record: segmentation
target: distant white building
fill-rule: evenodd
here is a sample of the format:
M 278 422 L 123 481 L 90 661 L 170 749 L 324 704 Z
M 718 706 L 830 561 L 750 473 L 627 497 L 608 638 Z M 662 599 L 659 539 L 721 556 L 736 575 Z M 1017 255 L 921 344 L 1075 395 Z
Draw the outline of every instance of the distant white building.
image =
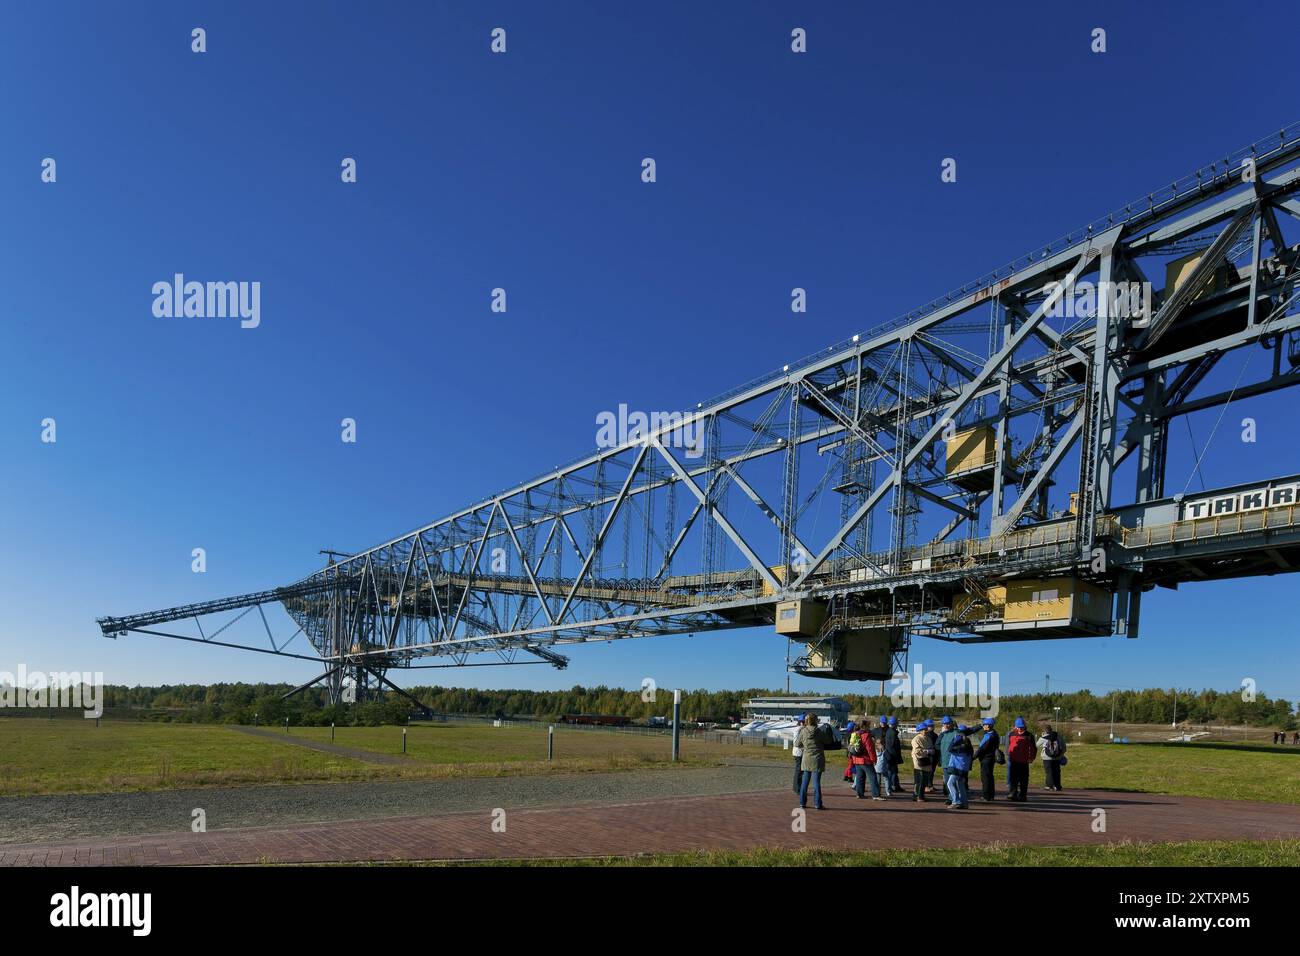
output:
M 793 740 L 798 730 L 800 718 L 809 712 L 817 715 L 820 723 L 829 723 L 837 729 L 847 721 L 849 713 L 849 705 L 844 699 L 837 697 L 770 697 L 750 699 L 747 703 L 748 722 L 741 727 L 739 733 L 745 736 Z
M 828 721 L 838 726 L 848 721 L 849 705 L 843 698 L 828 696 L 816 697 L 771 697 L 750 699 L 745 706 L 750 719 L 796 719 L 807 713 L 816 714 L 821 721 Z

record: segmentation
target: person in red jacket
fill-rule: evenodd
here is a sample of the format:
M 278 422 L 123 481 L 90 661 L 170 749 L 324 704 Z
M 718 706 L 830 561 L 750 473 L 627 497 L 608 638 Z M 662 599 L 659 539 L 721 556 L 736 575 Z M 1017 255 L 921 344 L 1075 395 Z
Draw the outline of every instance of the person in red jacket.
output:
M 864 720 L 861 727 L 851 723 L 846 726 L 846 730 L 851 732 L 846 743 L 846 747 L 849 757 L 849 765 L 852 772 L 855 793 L 858 799 L 865 799 L 865 783 L 869 780 L 873 800 L 883 800 L 880 794 L 880 785 L 875 768 L 877 755 L 869 721 Z
M 843 774 L 843 780 L 848 783 L 850 787 L 856 787 L 854 776 L 853 766 L 853 761 L 849 759 L 845 767 Z M 857 729 L 857 723 L 850 721 L 845 724 L 844 731 L 844 735 L 851 735 Z M 849 741 L 847 737 L 844 742 L 845 755 L 849 757 Z
M 1010 779 L 1010 790 L 1009 801 L 1022 802 L 1027 801 L 1029 765 L 1037 756 L 1037 749 L 1033 735 L 1027 732 L 1024 717 L 1016 717 L 1013 728 L 1007 738 L 1006 752 Z

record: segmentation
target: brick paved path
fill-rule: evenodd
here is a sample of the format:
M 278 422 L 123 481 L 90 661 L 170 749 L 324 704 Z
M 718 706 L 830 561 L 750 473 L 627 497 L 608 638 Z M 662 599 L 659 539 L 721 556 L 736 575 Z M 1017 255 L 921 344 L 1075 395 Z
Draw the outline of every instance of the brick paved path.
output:
M 910 846 L 956 846 L 996 842 L 1045 845 L 1089 844 L 1128 839 L 1150 841 L 1300 838 L 1300 806 L 1129 793 L 1072 790 L 1061 794 L 1033 793 L 1030 804 L 972 804 L 971 811 L 947 811 L 941 802 L 914 804 L 906 798 L 885 802 L 857 801 L 847 789 L 830 787 L 825 812 L 808 811 L 806 833 L 791 832 L 792 794 L 778 790 L 719 796 L 678 797 L 597 807 L 506 810 L 506 833 L 492 832 L 492 814 L 484 812 L 212 831 L 205 834 L 183 832 L 102 840 L 0 846 L 0 865 L 166 865 L 600 856 L 758 847 L 903 848 Z M 1105 808 L 1107 833 L 1092 831 L 1093 809 Z

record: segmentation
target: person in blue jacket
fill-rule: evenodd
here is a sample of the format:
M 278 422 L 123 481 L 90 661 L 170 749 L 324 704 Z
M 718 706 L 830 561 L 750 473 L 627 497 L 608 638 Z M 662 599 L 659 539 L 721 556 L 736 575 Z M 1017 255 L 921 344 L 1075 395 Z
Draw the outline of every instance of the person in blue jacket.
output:
M 940 722 L 941 730 L 937 738 L 936 745 L 938 753 L 942 784 L 944 793 L 949 793 L 947 785 L 948 765 L 948 758 L 952 742 L 957 735 L 956 725 L 950 716 L 943 716 Z
M 1000 736 L 995 729 L 995 720 L 991 717 L 987 717 L 982 720 L 983 735 L 973 755 L 973 760 L 979 764 L 982 786 L 981 801 L 992 802 L 995 798 L 995 769 L 1001 741 Z
M 952 740 L 949 744 L 944 777 L 949 795 L 949 807 L 955 809 L 968 809 L 968 777 L 973 761 L 974 750 L 968 736 L 972 729 L 963 724 L 958 726 Z
M 888 728 L 888 716 L 880 716 L 877 727 L 872 730 L 872 735 L 876 756 L 875 773 L 882 795 L 880 799 L 891 797 L 892 793 L 890 774 L 889 754 L 885 745 Z

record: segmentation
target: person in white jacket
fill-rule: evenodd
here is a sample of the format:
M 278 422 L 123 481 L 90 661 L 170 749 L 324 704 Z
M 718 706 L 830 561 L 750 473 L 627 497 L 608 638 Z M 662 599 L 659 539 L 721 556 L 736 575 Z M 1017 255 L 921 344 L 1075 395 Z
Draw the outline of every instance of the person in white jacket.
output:
M 1039 752 L 1042 759 L 1046 780 L 1044 789 L 1058 792 L 1062 791 L 1061 782 L 1061 767 L 1065 761 L 1066 742 L 1064 737 L 1049 725 L 1044 730 L 1038 741 Z

